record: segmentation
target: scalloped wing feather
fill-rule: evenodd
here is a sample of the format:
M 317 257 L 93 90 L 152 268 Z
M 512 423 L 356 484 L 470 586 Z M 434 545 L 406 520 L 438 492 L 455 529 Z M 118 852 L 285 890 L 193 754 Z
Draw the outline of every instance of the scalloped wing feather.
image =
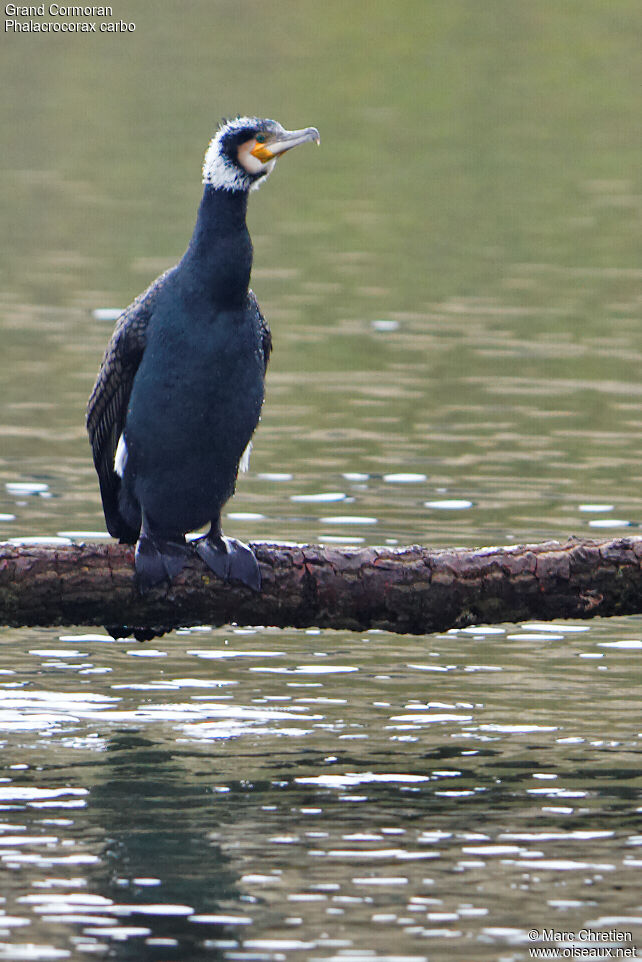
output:
M 114 460 L 119 440 L 124 428 L 129 399 L 136 374 L 146 346 L 147 328 L 153 313 L 154 304 L 171 271 L 162 275 L 124 311 L 117 323 L 104 355 L 100 370 L 88 403 L 86 423 L 99 482 L 106 523 L 110 534 L 127 543 L 135 543 L 139 534 L 125 520 L 119 510 L 120 479 L 115 470 Z

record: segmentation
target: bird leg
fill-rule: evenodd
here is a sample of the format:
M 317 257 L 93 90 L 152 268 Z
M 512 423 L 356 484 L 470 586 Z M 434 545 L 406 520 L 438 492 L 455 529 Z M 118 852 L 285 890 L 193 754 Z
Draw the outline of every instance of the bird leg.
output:
M 142 595 L 155 585 L 165 581 L 171 582 L 174 577 L 179 574 L 188 558 L 189 550 L 182 535 L 175 535 L 168 538 L 162 536 L 152 530 L 148 519 L 143 516 L 142 529 L 136 546 L 135 557 L 135 565 L 138 588 Z
M 226 581 L 235 580 L 239 581 L 256 592 L 261 590 L 261 577 L 259 567 L 255 555 L 250 547 L 237 539 L 229 538 L 222 534 L 220 526 L 220 519 L 216 518 L 212 523 L 208 534 L 195 540 L 193 544 L 198 555 L 217 576 Z

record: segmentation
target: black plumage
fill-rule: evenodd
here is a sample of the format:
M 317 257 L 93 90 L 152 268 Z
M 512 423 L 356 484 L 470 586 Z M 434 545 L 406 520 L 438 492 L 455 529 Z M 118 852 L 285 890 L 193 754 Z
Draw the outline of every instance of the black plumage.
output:
M 249 287 L 253 250 L 246 222 L 248 192 L 268 175 L 280 153 L 307 140 L 319 140 L 315 128 L 288 132 L 274 122 L 241 117 L 223 126 L 211 143 L 204 164 L 204 191 L 191 241 L 181 261 L 155 281 L 121 316 L 109 343 L 88 405 L 87 422 L 108 531 L 122 542 L 136 544 L 136 570 L 141 591 L 178 574 L 189 553 L 184 534 L 211 523 L 209 534 L 194 542 L 197 552 L 220 577 L 239 579 L 258 591 L 260 584 L 258 565 L 250 548 L 221 535 L 220 511 L 234 491 L 239 464 L 259 421 L 264 394 L 264 380 L 271 349 L 270 330 Z

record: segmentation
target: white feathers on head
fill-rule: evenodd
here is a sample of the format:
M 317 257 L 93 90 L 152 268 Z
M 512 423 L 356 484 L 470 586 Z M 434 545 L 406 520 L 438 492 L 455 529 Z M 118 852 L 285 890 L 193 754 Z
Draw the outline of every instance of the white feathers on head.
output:
M 248 127 L 248 140 L 252 138 L 251 128 L 258 127 L 261 122 L 256 118 L 246 117 L 239 117 L 222 124 L 210 142 L 205 155 L 202 172 L 203 176 L 203 184 L 209 184 L 216 188 L 232 191 L 257 189 L 271 172 L 275 165 L 275 160 L 271 160 L 264 164 L 247 152 L 244 156 L 244 160 L 248 167 L 244 167 L 238 155 L 233 158 L 224 150 L 222 142 L 227 136 Z

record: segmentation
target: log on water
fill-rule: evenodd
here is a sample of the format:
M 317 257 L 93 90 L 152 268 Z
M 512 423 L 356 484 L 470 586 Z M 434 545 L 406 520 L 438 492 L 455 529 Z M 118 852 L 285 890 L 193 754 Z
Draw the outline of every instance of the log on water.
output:
M 456 627 L 505 622 L 635 614 L 642 612 L 642 536 L 609 540 L 579 540 L 476 549 L 430 550 L 417 546 L 394 549 L 379 546 L 359 549 L 259 542 L 253 545 L 262 572 L 263 588 L 258 594 L 237 583 L 226 584 L 213 575 L 195 555 L 171 585 L 164 585 L 141 597 L 135 586 L 133 548 L 114 544 L 58 544 L 0 543 L 0 623 L 9 626 L 113 625 L 139 629 L 138 637 L 150 637 L 179 626 L 236 624 L 287 627 L 317 627 L 361 631 L 375 628 L 398 633 L 424 634 Z

